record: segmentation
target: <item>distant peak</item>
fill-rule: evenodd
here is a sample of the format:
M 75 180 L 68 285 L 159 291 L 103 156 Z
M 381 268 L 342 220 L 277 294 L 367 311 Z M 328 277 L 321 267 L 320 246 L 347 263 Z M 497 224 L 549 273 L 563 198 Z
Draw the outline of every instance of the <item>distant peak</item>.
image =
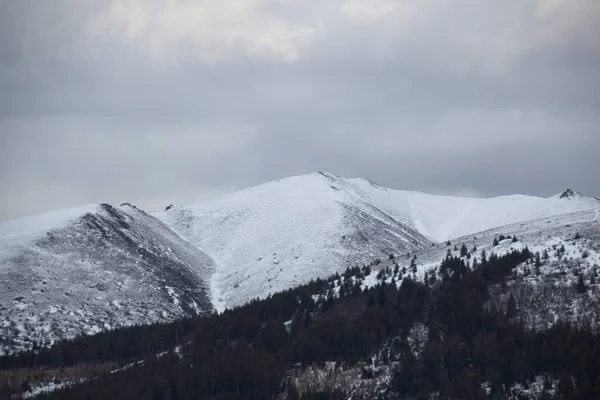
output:
M 572 189 L 568 188 L 559 195 L 559 198 L 563 199 L 566 198 L 571 198 L 576 196 L 576 191 L 575 193 Z M 578 193 L 577 193 L 577 194 L 581 195 Z
M 597 198 L 577 191 L 575 191 L 569 188 L 558 194 L 552 197 L 555 198 L 568 200 L 573 199 L 587 199 L 596 201 L 600 201 L 600 199 Z

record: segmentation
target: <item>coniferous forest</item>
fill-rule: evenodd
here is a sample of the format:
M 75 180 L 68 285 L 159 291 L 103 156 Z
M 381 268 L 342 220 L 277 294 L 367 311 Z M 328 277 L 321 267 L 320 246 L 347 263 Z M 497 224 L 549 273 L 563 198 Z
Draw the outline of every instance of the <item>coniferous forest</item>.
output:
M 223 313 L 166 324 L 125 328 L 58 343 L 50 348 L 0 359 L 0 370 L 8 377 L 11 371 L 28 371 L 32 376 L 39 370 L 110 365 L 114 373 L 101 373 L 78 384 L 39 397 L 51 399 L 306 399 L 349 398 L 350 384 L 323 390 L 314 390 L 291 378 L 308 368 L 325 370 L 332 363 L 342 369 L 360 371 L 359 380 L 375 379 L 383 366 L 391 374 L 385 384 L 362 394 L 362 398 L 395 398 L 502 399 L 511 397 L 510 389 L 518 384 L 524 388 L 541 377 L 545 383 L 539 399 L 600 399 L 600 339 L 591 329 L 558 322 L 545 331 L 534 331 L 524 326 L 513 298 L 503 310 L 489 304 L 489 288 L 494 285 L 504 285 L 516 266 L 534 256 L 526 249 L 500 257 L 491 255 L 471 270 L 461 258 L 448 256 L 436 271 L 417 281 L 409 269 L 398 266 L 380 268 L 375 286 L 363 290 L 364 277 L 379 265 L 349 268 L 344 274 L 313 282 Z M 6 384 L 0 388 L 0 398 L 9 397 L 16 389 Z M 415 329 L 422 326 L 424 340 L 415 342 Z M 352 397 L 361 398 L 360 391 L 353 391 Z M 19 389 L 28 389 L 26 379 Z

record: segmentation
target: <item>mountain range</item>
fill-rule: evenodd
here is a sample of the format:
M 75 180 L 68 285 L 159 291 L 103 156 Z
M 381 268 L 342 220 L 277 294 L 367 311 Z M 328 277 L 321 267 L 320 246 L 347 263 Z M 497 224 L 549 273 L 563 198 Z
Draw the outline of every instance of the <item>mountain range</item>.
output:
M 170 205 L 164 211 L 148 212 L 126 203 L 119 205 L 97 204 L 0 223 L 0 354 L 52 344 L 55 340 L 128 325 L 177 320 L 182 317 L 220 311 L 344 270 L 350 266 L 369 263 L 378 258 L 402 255 L 402 262 L 415 264 L 415 274 L 421 276 L 440 262 L 456 242 L 500 253 L 524 245 L 541 252 L 552 246 L 567 245 L 566 253 L 590 268 L 600 264 L 600 200 L 568 189 L 550 198 L 516 195 L 487 198 L 452 197 L 385 188 L 365 179 L 347 179 L 321 172 L 278 180 L 243 190 L 196 205 Z M 501 241 L 496 247 L 491 243 L 499 236 L 519 236 L 519 241 Z M 587 239 L 576 245 L 569 241 L 577 235 Z

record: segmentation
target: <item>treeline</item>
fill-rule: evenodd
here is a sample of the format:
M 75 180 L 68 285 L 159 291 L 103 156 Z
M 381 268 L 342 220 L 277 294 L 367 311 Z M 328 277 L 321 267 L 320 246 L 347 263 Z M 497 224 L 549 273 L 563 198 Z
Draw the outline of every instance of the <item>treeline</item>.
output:
M 501 310 L 487 305 L 489 284 L 502 284 L 516 266 L 532 257 L 528 249 L 499 257 L 492 255 L 481 260 L 478 268 L 472 269 L 459 257 L 448 257 L 434 273 L 428 274 L 422 282 L 414 281 L 404 267 L 381 268 L 378 274 L 378 285 L 367 290 L 360 289 L 363 279 L 371 269 L 356 267 L 326 280 L 319 280 L 224 313 L 178 323 L 125 329 L 62 343 L 41 354 L 0 359 L 3 366 L 92 362 L 144 358 L 141 364 L 45 396 L 60 399 L 182 399 L 195 398 L 236 399 L 271 399 L 285 391 L 289 399 L 299 398 L 304 388 L 297 388 L 285 376 L 289 369 L 335 361 L 349 367 L 368 361 L 384 347 L 388 350 L 382 362 L 393 366 L 395 372 L 390 387 L 380 393 L 381 398 L 426 397 L 435 392 L 443 398 L 505 398 L 509 387 L 532 380 L 541 375 L 549 377 L 544 398 L 579 399 L 600 398 L 600 340 L 588 329 L 575 329 L 565 324 L 559 324 L 545 332 L 528 331 L 518 319 L 518 310 Z M 420 355 L 411 348 L 410 331 L 418 323 L 427 326 L 427 340 Z M 147 356 L 171 348 L 175 345 L 184 345 L 180 355 Z M 303 398 L 332 398 L 334 393 L 304 393 Z M 560 380 L 556 392 L 550 391 L 552 378 Z M 485 382 L 489 388 L 489 395 L 481 387 Z

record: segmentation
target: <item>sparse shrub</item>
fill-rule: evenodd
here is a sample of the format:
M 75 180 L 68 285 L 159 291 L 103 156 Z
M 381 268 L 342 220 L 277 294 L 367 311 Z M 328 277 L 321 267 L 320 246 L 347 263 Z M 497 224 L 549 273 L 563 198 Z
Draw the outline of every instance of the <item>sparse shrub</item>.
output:
M 583 259 L 587 259 L 589 256 L 589 252 L 586 250 L 585 249 L 582 253 L 582 257 Z

